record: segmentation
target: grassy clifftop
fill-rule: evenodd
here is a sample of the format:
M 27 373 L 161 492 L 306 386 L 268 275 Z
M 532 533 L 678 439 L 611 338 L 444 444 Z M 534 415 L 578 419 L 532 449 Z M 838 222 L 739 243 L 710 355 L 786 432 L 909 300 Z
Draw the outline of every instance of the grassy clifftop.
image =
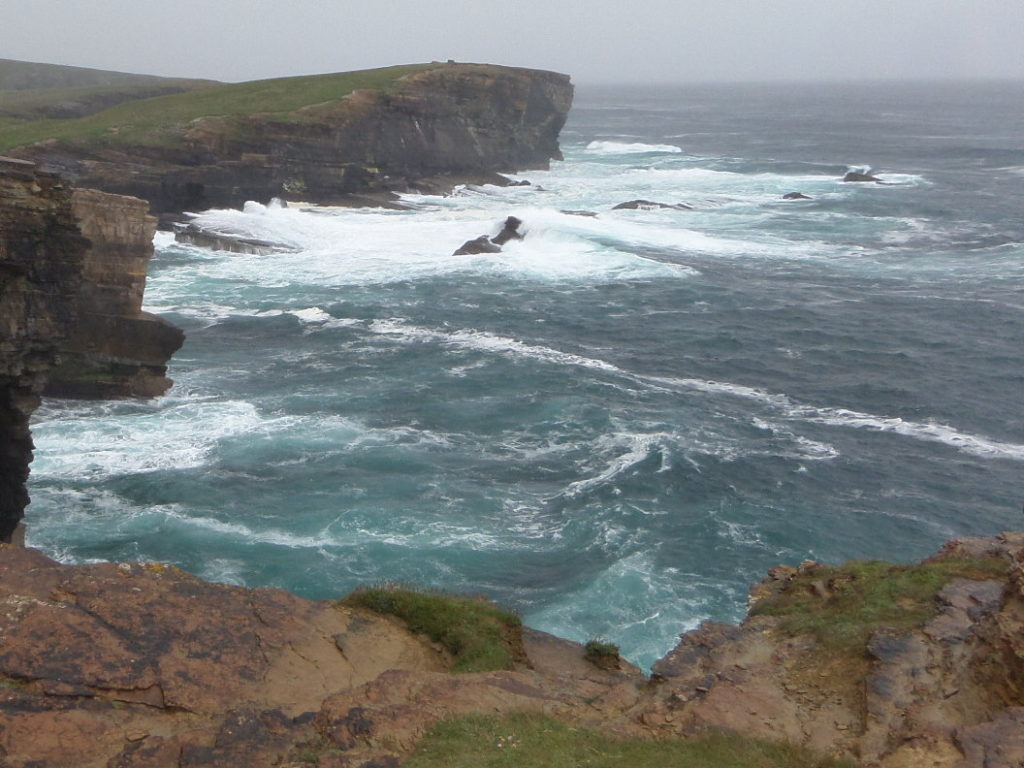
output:
M 131 143 L 165 143 L 170 135 L 180 132 L 191 121 L 200 117 L 289 113 L 307 106 L 337 99 L 359 89 L 392 90 L 400 77 L 432 68 L 434 64 L 415 64 L 331 74 L 281 78 L 232 84 L 210 85 L 183 93 L 125 101 L 105 110 L 78 119 L 51 119 L 2 122 L 13 114 L 4 98 L 5 107 L 0 110 L 0 151 L 51 139 L 70 141 L 101 141 L 114 144 Z M 45 92 L 17 93 L 11 103 L 52 103 L 52 97 Z M 121 86 L 96 86 L 115 89 Z
M 0 125 L 12 125 L 24 122 L 52 119 L 74 119 L 97 113 L 120 103 L 194 90 L 217 84 L 213 81 L 140 75 L 94 69 L 0 59 Z

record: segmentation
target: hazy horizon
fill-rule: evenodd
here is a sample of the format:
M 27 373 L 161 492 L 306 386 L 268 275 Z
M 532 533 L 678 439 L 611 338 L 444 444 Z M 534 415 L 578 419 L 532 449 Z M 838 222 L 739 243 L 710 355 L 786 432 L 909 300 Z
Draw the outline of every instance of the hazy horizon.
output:
M 213 5 L 195 0 L 132 2 L 125 0 L 99 0 L 88 4 L 65 0 L 6 0 L 0 14 L 0 58 L 172 77 L 204 78 L 228 82 L 372 68 L 396 64 L 453 59 L 553 70 L 570 74 L 575 82 L 588 85 L 978 80 L 1024 79 L 1024 51 L 1018 36 L 1024 25 L 1024 4 L 984 0 L 968 5 L 955 0 L 904 0 L 897 6 L 881 0 L 865 0 L 854 7 L 838 0 L 793 0 L 775 9 L 747 0 L 727 4 L 696 0 L 645 0 L 625 6 L 604 0 L 549 2 L 522 0 L 513 7 L 468 0 L 396 0 L 387 6 L 332 7 L 305 0 L 284 3 L 268 0 L 223 0 Z

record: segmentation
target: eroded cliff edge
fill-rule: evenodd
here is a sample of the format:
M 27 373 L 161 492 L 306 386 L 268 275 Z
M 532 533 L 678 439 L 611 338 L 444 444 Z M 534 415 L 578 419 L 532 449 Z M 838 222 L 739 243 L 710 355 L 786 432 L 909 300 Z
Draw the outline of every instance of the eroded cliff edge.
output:
M 72 208 L 72 190 L 53 174 L 41 172 L 31 163 L 0 158 L 0 541 L 8 541 L 20 521 L 29 497 L 25 487 L 33 448 L 28 421 L 36 408 L 59 348 L 70 333 L 77 316 L 76 296 L 80 286 L 82 266 L 88 242 L 79 230 Z
M 794 599 L 799 617 L 863 621 L 864 641 L 840 647 L 769 612 L 751 616 L 739 626 L 710 623 L 681 637 L 680 644 L 645 677 L 635 668 L 600 669 L 585 661 L 582 646 L 524 628 L 520 656 L 507 670 L 454 674 L 444 652 L 394 619 L 336 602 L 310 602 L 277 590 L 215 585 L 160 564 L 61 565 L 33 550 L 0 546 L 0 762 L 90 767 L 319 765 L 323 768 L 394 768 L 441 717 L 471 713 L 537 712 L 605 733 L 665 741 L 718 731 L 804 745 L 816 751 L 886 768 L 1019 768 L 1024 757 L 1024 533 L 954 541 L 918 567 L 856 564 L 832 568 L 815 564 L 778 569 L 752 591 L 758 605 Z M 897 624 L 843 602 L 844 596 L 883 585 Z M 871 577 L 872 572 L 901 585 L 913 582 L 913 598 Z M 903 614 L 916 599 L 926 610 L 909 622 Z M 926 591 L 917 588 L 924 575 L 933 580 Z
M 354 195 L 392 191 L 441 189 L 463 180 L 498 181 L 497 173 L 547 167 L 550 159 L 559 158 L 558 137 L 572 103 L 573 87 L 567 74 L 490 65 L 447 63 L 402 68 L 386 87 L 357 89 L 340 96 L 282 111 L 268 101 L 243 114 L 216 114 L 229 108 L 214 102 L 222 95 L 224 104 L 236 102 L 238 86 L 220 86 L 203 90 L 203 98 L 214 105 L 200 107 L 181 101 L 168 104 L 182 113 L 206 112 L 204 116 L 174 119 L 143 129 L 136 125 L 82 126 L 90 135 L 70 135 L 8 150 L 10 154 L 43 162 L 59 170 L 80 185 L 148 200 L 155 214 L 164 216 L 216 207 L 238 207 L 248 200 L 267 201 L 273 197 L 327 204 L 347 202 Z M 293 84 L 294 89 L 309 87 L 311 78 Z

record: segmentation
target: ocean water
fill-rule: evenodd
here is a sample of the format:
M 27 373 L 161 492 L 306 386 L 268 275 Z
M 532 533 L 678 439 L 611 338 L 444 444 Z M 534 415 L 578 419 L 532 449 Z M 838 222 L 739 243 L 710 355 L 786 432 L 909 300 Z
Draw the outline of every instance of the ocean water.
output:
M 159 232 L 146 305 L 184 328 L 189 338 L 170 366 L 176 387 L 155 402 L 46 402 L 36 416 L 28 540 L 64 561 L 160 559 L 216 581 L 282 587 L 312 598 L 331 598 L 367 582 L 412 582 L 489 596 L 521 612 L 527 624 L 574 639 L 607 638 L 640 664 L 650 664 L 703 619 L 741 619 L 749 586 L 774 564 L 871 558 L 907 561 L 926 555 L 952 535 L 989 535 L 1024 525 L 1024 83 L 737 87 L 581 88 L 561 141 L 566 157 L 549 171 L 522 173 L 532 186 L 463 188 L 446 197 L 407 195 L 408 211 L 248 204 L 243 211 L 201 211 L 201 224 L 282 244 L 273 255 L 238 255 L 181 245 Z M 522 218 L 526 237 L 495 256 L 452 257 L 462 241 L 497 230 L 508 214 Z M 611 210 L 636 198 L 689 205 L 693 209 Z M 843 184 L 844 172 L 868 165 L 886 184 Z M 813 199 L 783 201 L 794 190 Z

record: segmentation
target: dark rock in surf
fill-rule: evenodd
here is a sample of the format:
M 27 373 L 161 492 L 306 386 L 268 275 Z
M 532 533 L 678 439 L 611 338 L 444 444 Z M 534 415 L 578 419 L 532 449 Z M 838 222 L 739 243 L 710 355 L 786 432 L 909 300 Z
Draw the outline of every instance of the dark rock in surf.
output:
M 482 235 L 474 239 L 467 241 L 457 250 L 452 254 L 456 256 L 461 255 L 471 255 L 485 253 L 501 253 L 501 247 L 492 243 L 490 238 L 486 235 Z
M 501 246 L 511 240 L 521 240 L 525 237 L 517 230 L 522 224 L 522 220 L 510 215 L 505 221 L 500 232 L 494 236 L 482 235 L 466 242 L 452 255 L 470 255 L 484 253 L 498 253 L 502 251 Z
M 663 209 L 686 210 L 693 210 L 692 206 L 681 203 L 675 204 L 669 204 L 639 199 L 625 202 L 615 205 L 612 210 L 648 210 Z
M 523 222 L 514 216 L 509 216 L 505 221 L 502 229 L 496 236 L 491 238 L 492 243 L 499 246 L 503 245 L 510 240 L 523 240 L 523 235 L 518 232 L 518 228 Z
M 844 175 L 842 181 L 846 182 L 881 183 L 882 180 L 870 174 L 870 172 L 850 171 Z
M 812 198 L 800 192 L 791 192 L 783 195 L 781 199 L 788 200 L 808 200 Z

